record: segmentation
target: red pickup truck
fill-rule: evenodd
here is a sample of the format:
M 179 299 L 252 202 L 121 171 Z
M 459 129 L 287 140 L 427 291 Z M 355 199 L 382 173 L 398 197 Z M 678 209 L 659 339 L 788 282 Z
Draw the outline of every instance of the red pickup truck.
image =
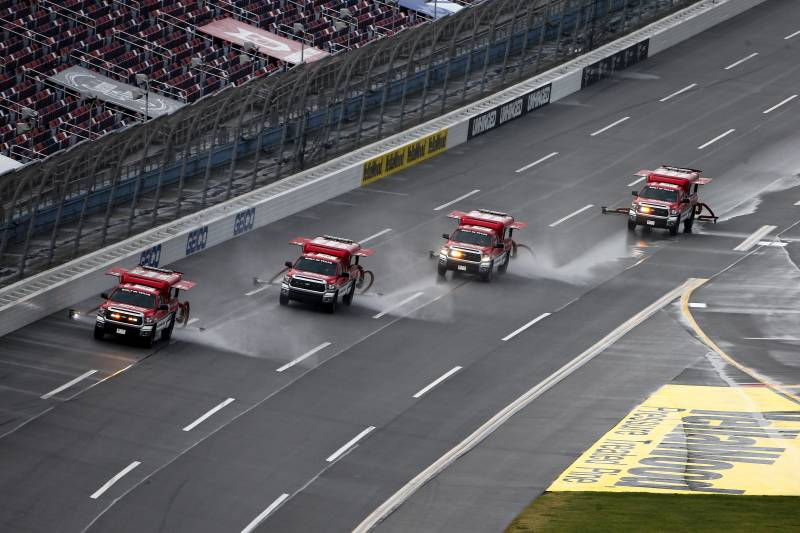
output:
M 447 241 L 440 251 L 437 271 L 440 276 L 445 276 L 448 270 L 477 274 L 486 282 L 491 281 L 494 271 L 504 273 L 512 256 L 516 251 L 517 246 L 512 237 L 514 229 L 521 229 L 527 226 L 526 222 L 515 221 L 513 217 L 505 213 L 483 209 L 467 212 L 453 211 L 448 216 L 459 220 L 459 225 L 452 234 L 442 234 Z
M 148 348 L 153 346 L 159 332 L 162 340 L 170 340 L 176 322 L 185 324 L 188 320 L 189 306 L 188 302 L 179 302 L 179 290 L 188 290 L 195 286 L 194 282 L 183 280 L 181 272 L 143 266 L 138 266 L 131 270 L 118 267 L 113 268 L 106 274 L 117 276 L 119 280 L 118 286 L 108 293 L 102 293 L 101 297 L 106 300 L 99 308 L 96 316 L 94 335 L 95 339 L 102 339 L 107 334 L 141 340 Z
M 628 229 L 632 231 L 639 225 L 668 229 L 671 235 L 676 235 L 682 222 L 685 233 L 691 232 L 695 217 L 699 212 L 698 187 L 710 182 L 711 178 L 701 177 L 701 170 L 668 166 L 664 165 L 654 170 L 640 170 L 636 175 L 646 177 L 646 183 L 640 191 L 631 191 L 634 198 L 628 214 Z

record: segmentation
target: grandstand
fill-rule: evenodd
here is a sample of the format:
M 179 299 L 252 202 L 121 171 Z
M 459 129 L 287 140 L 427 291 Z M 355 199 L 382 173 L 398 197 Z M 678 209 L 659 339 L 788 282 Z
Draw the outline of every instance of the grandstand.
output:
M 0 153 L 22 163 L 46 157 L 83 140 L 92 140 L 109 132 L 156 116 L 157 107 L 149 101 L 162 103 L 167 110 L 190 103 L 230 85 L 240 85 L 253 78 L 281 73 L 295 64 L 247 41 L 239 43 L 221 39 L 202 28 L 224 20 L 234 20 L 300 44 L 302 49 L 323 51 L 325 55 L 347 51 L 430 20 L 429 15 L 383 0 L 0 0 L 0 20 L 4 38 L 0 44 Z M 88 73 L 108 92 L 87 91 L 66 82 L 68 73 Z M 463 5 L 477 3 L 481 0 L 458 0 Z

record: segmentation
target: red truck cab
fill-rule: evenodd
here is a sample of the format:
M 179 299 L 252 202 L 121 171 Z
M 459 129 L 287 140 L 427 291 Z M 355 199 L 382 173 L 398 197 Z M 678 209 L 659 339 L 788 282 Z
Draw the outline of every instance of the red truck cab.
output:
M 515 221 L 513 217 L 505 213 L 482 209 L 467 212 L 453 211 L 447 217 L 459 219 L 459 225 L 453 233 L 442 235 L 447 241 L 440 251 L 437 271 L 440 276 L 444 276 L 448 270 L 477 274 L 485 281 L 491 281 L 494 271 L 504 273 L 507 269 L 509 261 L 516 251 L 516 244 L 512 237 L 514 229 L 521 229 L 527 226 L 526 222 Z
M 288 261 L 284 264 L 288 269 L 282 282 L 279 300 L 280 305 L 288 305 L 291 300 L 302 301 L 320 304 L 330 313 L 335 312 L 339 301 L 348 306 L 352 303 L 356 288 L 363 280 L 365 272 L 359 262 L 359 258 L 372 255 L 375 250 L 361 247 L 359 243 L 348 239 L 325 235 L 311 239 L 299 237 L 289 242 L 302 247 L 302 255 L 294 262 Z
M 682 222 L 686 233 L 690 233 L 698 210 L 698 186 L 711 182 L 710 178 L 701 177 L 700 170 L 663 165 L 655 170 L 640 170 L 636 175 L 646 177 L 646 183 L 640 191 L 632 191 L 634 199 L 629 210 L 628 229 L 632 231 L 639 225 L 668 229 L 671 235 L 676 235 Z
M 143 266 L 138 266 L 131 270 L 114 266 L 107 274 L 119 277 L 118 285 L 110 292 L 100 294 L 105 302 L 99 306 L 94 329 L 95 339 L 102 339 L 107 334 L 134 338 L 141 341 L 148 347 L 152 347 L 159 332 L 162 340 L 170 340 L 176 321 L 187 323 L 189 308 L 188 302 L 179 302 L 179 290 L 188 290 L 195 286 L 194 282 L 183 280 L 181 272 Z

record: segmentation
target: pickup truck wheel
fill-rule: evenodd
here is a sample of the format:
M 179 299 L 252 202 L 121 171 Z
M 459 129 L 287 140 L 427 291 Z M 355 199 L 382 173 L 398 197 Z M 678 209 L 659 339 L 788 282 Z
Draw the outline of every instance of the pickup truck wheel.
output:
M 350 290 L 342 298 L 342 303 L 347 306 L 350 306 L 352 302 L 356 287 L 355 288 L 355 283 L 353 283 Z
M 143 343 L 144 347 L 148 349 L 152 348 L 155 343 L 155 329 L 153 329 L 149 335 L 143 339 Z
M 627 223 L 628 230 L 633 231 L 635 231 L 636 227 L 636 221 L 632 220 L 629 219 Z
M 324 304 L 324 308 L 326 312 L 331 314 L 335 313 L 337 306 L 337 296 L 335 296 L 333 300 L 334 301 Z
M 679 228 L 679 227 L 681 223 L 680 216 L 678 216 L 678 218 L 673 226 L 670 227 L 669 230 L 670 235 L 677 235 Z
M 689 219 L 687 219 L 684 223 L 684 233 L 691 233 L 695 216 L 693 210 L 691 215 Z
M 438 276 L 445 277 L 446 275 L 447 270 L 446 265 L 438 264 L 437 269 Z
M 287 306 L 289 303 L 289 299 L 288 295 L 281 293 L 279 296 L 279 304 L 282 306 Z
M 481 280 L 484 282 L 488 283 L 492 280 L 494 267 L 494 262 L 493 262 L 491 263 L 490 263 L 488 271 L 485 273 L 481 274 Z
M 168 327 L 161 331 L 161 339 L 164 341 L 169 341 L 172 335 L 175 323 L 175 315 L 173 314 Z
M 104 338 L 105 332 L 103 327 L 94 326 L 94 338 L 98 340 L 102 340 Z
M 498 268 L 498 273 L 503 274 L 507 271 L 508 265 L 510 261 L 511 253 L 512 252 L 508 252 L 505 257 L 503 263 Z

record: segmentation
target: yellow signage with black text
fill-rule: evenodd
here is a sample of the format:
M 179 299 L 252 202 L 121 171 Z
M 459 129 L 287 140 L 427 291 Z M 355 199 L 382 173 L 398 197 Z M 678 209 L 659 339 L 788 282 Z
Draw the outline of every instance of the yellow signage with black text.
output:
M 648 492 L 663 493 L 754 495 L 800 495 L 800 406 L 765 387 L 726 387 L 666 385 L 636 408 L 559 476 L 547 490 L 554 491 Z
M 430 135 L 365 162 L 363 166 L 361 185 L 363 186 L 400 171 L 446 151 L 448 130 L 444 129 Z

